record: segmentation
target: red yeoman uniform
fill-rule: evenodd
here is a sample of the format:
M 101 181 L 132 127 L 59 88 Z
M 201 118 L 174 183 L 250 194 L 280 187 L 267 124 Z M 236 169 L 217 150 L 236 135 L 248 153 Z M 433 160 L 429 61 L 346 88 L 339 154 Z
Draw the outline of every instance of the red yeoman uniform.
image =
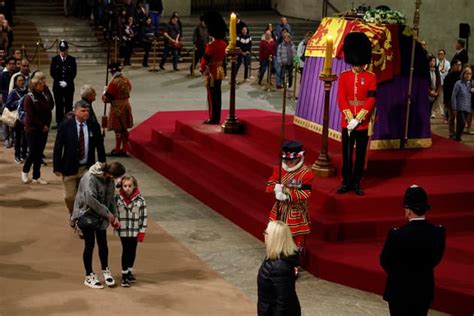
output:
M 285 188 L 284 192 L 288 194 L 288 199 L 284 201 L 276 201 L 272 208 L 269 216 L 270 220 L 280 220 L 286 223 L 289 227 L 293 236 L 308 234 L 310 233 L 309 221 L 309 215 L 307 209 L 307 202 L 311 195 L 311 185 L 314 177 L 312 171 L 303 164 L 301 167 L 293 171 L 282 170 L 282 175 L 281 184 L 283 184 Z M 278 184 L 278 168 L 276 167 L 268 180 L 266 188 L 266 192 L 270 193 L 274 192 L 275 184 Z M 295 237 L 295 241 L 298 246 L 298 242 Z
M 370 120 L 375 104 L 376 78 L 373 73 L 365 70 L 357 73 L 351 69 L 342 72 L 339 77 L 338 99 L 338 103 L 342 116 L 341 124 L 343 128 L 347 128 L 348 123 L 354 118 L 361 122 L 354 130 L 361 130 L 368 129 Z

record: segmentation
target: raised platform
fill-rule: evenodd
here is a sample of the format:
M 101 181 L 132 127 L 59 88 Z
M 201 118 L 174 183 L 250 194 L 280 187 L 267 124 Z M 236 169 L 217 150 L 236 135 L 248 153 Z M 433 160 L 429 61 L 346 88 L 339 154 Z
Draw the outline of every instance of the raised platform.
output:
M 447 229 L 447 249 L 442 262 L 436 270 L 436 297 L 433 308 L 457 315 L 471 315 L 474 311 L 474 252 L 473 245 L 474 207 L 472 201 L 474 194 L 474 150 L 468 147 L 434 135 L 432 148 L 421 150 L 403 150 L 371 151 L 367 174 L 363 183 L 367 195 L 361 198 L 353 194 L 336 195 L 335 191 L 340 182 L 340 177 L 328 179 L 315 179 L 310 211 L 313 231 L 308 243 L 307 269 L 316 276 L 357 288 L 381 294 L 386 277 L 378 263 L 383 241 L 389 228 L 403 224 L 402 196 L 406 187 L 415 182 L 428 190 L 432 209 L 428 216 L 432 222 L 445 225 Z M 159 112 L 132 130 L 130 134 L 133 154 L 182 188 L 256 237 L 261 239 L 273 200 L 273 196 L 266 194 L 264 189 L 267 177 L 271 174 L 272 166 L 278 163 L 280 121 L 280 114 L 258 110 L 240 110 L 237 114 L 244 123 L 246 130 L 245 135 L 228 135 L 220 132 L 220 126 L 204 125 L 206 111 Z M 312 164 L 316 158 L 320 147 L 320 136 L 302 128 L 293 125 L 290 115 L 287 120 L 286 138 L 301 140 L 305 146 L 307 164 Z M 340 143 L 330 140 L 329 152 L 336 166 L 341 166 Z

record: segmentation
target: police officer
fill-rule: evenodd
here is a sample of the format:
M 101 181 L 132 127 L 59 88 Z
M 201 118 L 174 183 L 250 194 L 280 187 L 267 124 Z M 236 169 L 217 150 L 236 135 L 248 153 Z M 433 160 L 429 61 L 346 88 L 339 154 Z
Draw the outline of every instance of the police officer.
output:
M 376 82 L 376 78 L 373 73 L 365 70 L 365 66 L 371 62 L 371 53 L 372 49 L 370 41 L 364 33 L 360 32 L 350 32 L 344 40 L 344 55 L 346 63 L 351 64 L 351 69 L 345 71 L 340 74 L 338 85 L 338 104 L 342 117 L 341 121 L 342 131 L 342 153 L 343 157 L 342 174 L 343 179 L 340 187 L 338 188 L 337 193 L 342 194 L 352 190 L 358 195 L 365 195 L 360 183 L 363 176 L 366 152 L 369 138 L 368 133 L 369 124 L 373 110 L 375 106 Z M 353 165 L 353 152 L 354 142 L 356 147 L 356 156 L 354 166 Z
M 405 191 L 404 202 L 405 216 L 408 221 L 404 226 L 390 230 L 380 257 L 381 266 L 387 272 L 387 277 L 384 298 L 389 304 L 389 308 L 391 316 L 411 316 L 426 315 L 434 296 L 434 274 L 433 270 L 441 261 L 445 247 L 445 230 L 443 226 L 430 224 L 425 218 L 425 214 L 430 208 L 425 190 L 417 185 L 412 185 Z
M 77 71 L 76 59 L 72 56 L 68 55 L 68 44 L 65 40 L 61 40 L 59 44 L 59 54 L 51 59 L 50 74 L 54 81 L 53 86 L 53 91 L 56 107 L 56 121 L 58 125 L 63 121 L 65 114 L 73 110 L 72 109 L 74 92 L 74 81 Z

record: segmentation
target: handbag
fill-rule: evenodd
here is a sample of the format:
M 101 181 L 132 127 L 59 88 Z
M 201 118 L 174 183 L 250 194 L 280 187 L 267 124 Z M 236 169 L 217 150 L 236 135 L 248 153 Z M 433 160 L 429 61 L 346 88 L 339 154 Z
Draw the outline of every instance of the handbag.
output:
M 17 117 L 17 110 L 10 111 L 7 107 L 5 107 L 2 114 L 1 119 L 5 124 L 12 128 L 16 125 Z
M 174 49 L 179 50 L 183 48 L 183 46 L 182 42 L 178 41 L 170 41 L 170 44 Z
M 87 211 L 82 216 L 78 218 L 77 222 L 77 226 L 82 230 L 97 230 L 101 228 L 103 220 L 101 217 L 93 212 Z

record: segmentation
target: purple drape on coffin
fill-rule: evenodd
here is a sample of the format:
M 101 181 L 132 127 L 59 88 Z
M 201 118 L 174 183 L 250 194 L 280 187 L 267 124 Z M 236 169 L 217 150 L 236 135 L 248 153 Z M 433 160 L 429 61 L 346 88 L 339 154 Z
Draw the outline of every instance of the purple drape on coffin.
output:
M 391 80 L 378 84 L 377 93 L 377 120 L 375 124 L 372 140 L 404 139 L 406 105 L 408 86 L 408 77 L 396 76 Z M 319 74 L 322 70 L 325 58 L 313 57 L 306 57 L 298 102 L 295 113 L 297 117 L 322 125 L 323 121 L 324 93 L 323 83 L 319 78 Z M 408 137 L 410 139 L 431 138 L 430 123 L 430 112 L 427 92 L 428 88 L 428 81 L 414 76 L 413 81 L 413 90 Z M 336 131 L 341 131 L 340 123 L 341 117 L 337 103 L 337 97 L 338 85 L 336 80 L 331 90 L 329 124 L 329 128 Z M 343 59 L 333 58 L 333 72 L 339 74 L 350 67 Z

